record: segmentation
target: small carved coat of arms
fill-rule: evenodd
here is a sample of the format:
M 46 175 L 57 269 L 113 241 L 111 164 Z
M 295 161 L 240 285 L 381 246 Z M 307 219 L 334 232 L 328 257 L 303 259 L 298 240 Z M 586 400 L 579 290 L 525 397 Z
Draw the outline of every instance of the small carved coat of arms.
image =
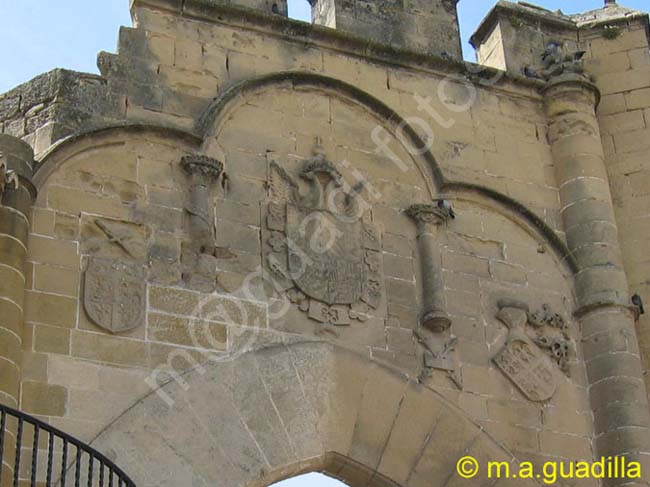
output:
M 528 314 L 527 307 L 523 304 L 508 301 L 499 303 L 499 311 L 496 317 L 510 329 L 504 348 L 492 359 L 502 371 L 521 391 L 530 401 L 546 401 L 552 397 L 557 387 L 556 370 L 550 359 L 531 339 L 526 333 L 525 328 L 528 321 Z
M 92 257 L 89 261 L 88 267 L 85 273 L 84 292 L 84 307 L 91 320 L 101 327 L 113 333 L 124 332 L 135 328 L 144 323 L 146 294 L 145 273 L 144 267 L 131 262 L 127 262 L 109 258 Z
M 358 199 L 362 186 L 346 188 L 341 174 L 324 156 L 318 155 L 304 162 L 300 177 L 309 188 L 305 194 L 301 193 L 298 182 L 276 163 L 271 162 L 269 184 L 271 201 L 267 206 L 265 262 L 279 288 L 287 292 L 288 297 L 312 318 L 318 322 L 341 326 L 351 324 L 352 320 L 366 321 L 370 310 L 379 307 L 382 295 L 380 240 L 377 230 L 366 222 Z

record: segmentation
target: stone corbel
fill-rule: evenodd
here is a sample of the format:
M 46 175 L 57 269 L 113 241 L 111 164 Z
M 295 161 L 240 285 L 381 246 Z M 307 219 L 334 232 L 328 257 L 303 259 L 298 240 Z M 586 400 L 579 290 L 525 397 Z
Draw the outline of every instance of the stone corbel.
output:
M 421 266 L 422 292 L 422 304 L 423 308 L 420 320 L 420 325 L 431 332 L 440 333 L 450 329 L 451 321 L 444 309 L 444 298 L 443 294 L 444 286 L 442 276 L 441 259 L 439 247 L 436 237 L 439 231 L 439 227 L 455 216 L 449 204 L 441 200 L 437 203 L 427 204 L 417 204 L 408 208 L 406 214 L 414 220 L 417 226 L 417 236 L 418 248 Z
M 189 223 L 188 227 L 189 239 L 183 246 L 182 254 L 183 274 L 183 279 L 189 287 L 206 292 L 213 292 L 216 288 L 217 256 L 215 218 L 214 209 L 211 203 L 213 189 L 223 174 L 223 163 L 215 159 L 201 155 L 183 156 L 180 165 L 189 178 L 189 190 L 185 207 Z

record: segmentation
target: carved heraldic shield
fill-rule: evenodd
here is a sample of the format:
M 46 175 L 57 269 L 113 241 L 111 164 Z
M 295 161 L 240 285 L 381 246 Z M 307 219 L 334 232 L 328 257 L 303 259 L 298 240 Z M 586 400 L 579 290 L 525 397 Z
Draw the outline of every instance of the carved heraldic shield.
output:
M 84 307 L 89 317 L 99 326 L 113 333 L 117 333 L 127 331 L 137 327 L 144 323 L 146 291 L 145 276 L 144 268 L 138 264 L 112 259 L 93 257 L 89 262 L 85 275 L 84 292 Z
M 265 261 L 279 287 L 287 292 L 289 298 L 313 319 L 322 323 L 337 325 L 349 325 L 353 319 L 367 321 L 369 311 L 378 307 L 382 296 L 380 242 L 377 230 L 364 220 L 357 197 L 361 187 L 345 189 L 341 174 L 329 161 L 320 155 L 306 161 L 299 177 L 309 186 L 306 194 L 301 194 L 298 183 L 277 164 L 272 162 L 270 182 L 271 200 L 268 206 L 266 223 L 268 251 L 265 255 Z
M 557 383 L 555 367 L 548 356 L 527 336 L 525 329 L 528 319 L 528 311 L 526 306 L 522 303 L 510 301 L 499 303 L 499 312 L 496 317 L 510 329 L 504 348 L 492 359 L 502 371 L 523 393 L 531 401 L 545 401 L 551 398 L 556 391 Z

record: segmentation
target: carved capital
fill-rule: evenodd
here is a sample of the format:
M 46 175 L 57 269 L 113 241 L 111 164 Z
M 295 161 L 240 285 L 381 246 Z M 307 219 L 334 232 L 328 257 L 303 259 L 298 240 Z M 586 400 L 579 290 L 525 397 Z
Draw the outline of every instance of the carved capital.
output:
M 454 217 L 453 211 L 451 207 L 447 208 L 435 203 L 430 204 L 417 204 L 410 206 L 405 213 L 419 225 L 432 225 L 439 226 L 445 223 L 450 219 Z
M 216 181 L 221 175 L 223 171 L 223 163 L 213 158 L 202 155 L 190 155 L 182 158 L 180 163 L 185 172 L 193 176 L 197 176 L 205 178 L 208 181 Z

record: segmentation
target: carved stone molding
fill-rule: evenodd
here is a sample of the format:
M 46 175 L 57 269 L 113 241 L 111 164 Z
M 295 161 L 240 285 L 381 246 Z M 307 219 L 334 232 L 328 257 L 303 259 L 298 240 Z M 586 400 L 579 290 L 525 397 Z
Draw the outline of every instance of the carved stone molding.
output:
M 211 292 L 216 289 L 217 281 L 217 259 L 215 217 L 215 211 L 211 202 L 211 196 L 213 188 L 223 174 L 223 163 L 210 157 L 202 155 L 190 155 L 182 158 L 180 164 L 184 171 L 188 174 L 190 181 L 185 210 L 189 217 L 189 240 L 183 243 L 181 259 L 183 268 L 183 280 L 191 288 L 207 292 Z
M 360 189 L 346 187 L 343 176 L 321 153 L 304 162 L 298 180 L 291 176 L 275 161 L 271 161 L 268 186 L 270 199 L 267 208 L 264 232 L 264 261 L 276 288 L 285 293 L 290 300 L 311 319 L 325 325 L 348 326 L 355 321 L 365 322 L 373 310 L 379 308 L 383 293 L 381 242 L 379 232 L 367 219 L 358 199 Z M 308 188 L 304 193 L 300 191 L 301 183 Z

